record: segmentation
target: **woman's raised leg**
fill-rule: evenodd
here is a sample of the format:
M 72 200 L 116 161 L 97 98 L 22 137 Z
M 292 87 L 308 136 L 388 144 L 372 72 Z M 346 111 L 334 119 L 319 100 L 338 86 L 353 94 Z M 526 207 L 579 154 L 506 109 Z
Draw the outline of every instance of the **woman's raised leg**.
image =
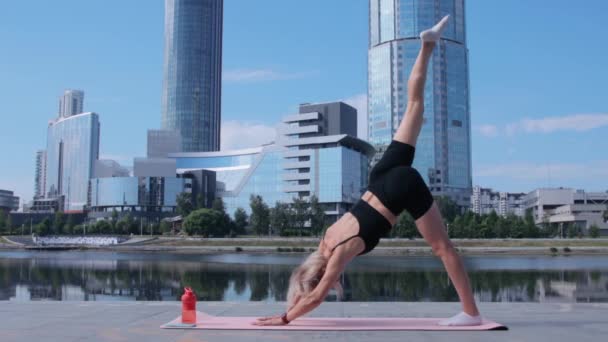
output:
M 428 65 L 437 41 L 439 39 L 441 32 L 446 26 L 449 16 L 446 16 L 431 29 L 424 31 L 420 34 L 422 45 L 409 77 L 407 86 L 408 95 L 406 111 L 394 136 L 395 140 L 415 146 L 423 122 L 424 102 L 424 90 Z

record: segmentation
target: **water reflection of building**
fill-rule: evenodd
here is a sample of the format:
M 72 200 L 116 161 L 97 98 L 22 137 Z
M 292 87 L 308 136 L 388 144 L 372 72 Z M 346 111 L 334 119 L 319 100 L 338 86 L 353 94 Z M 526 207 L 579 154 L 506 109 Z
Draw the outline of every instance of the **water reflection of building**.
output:
M 56 259 L 47 257 L 13 260 L 0 258 L 0 299 L 21 300 L 152 300 L 177 300 L 182 293 L 185 285 L 193 287 L 201 301 L 284 301 L 293 265 L 228 263 L 214 262 L 212 257 L 202 261 L 200 258 L 176 259 L 166 257 L 162 260 L 138 256 L 126 255 L 121 257 L 108 259 L 96 257 Z M 535 270 L 503 271 L 473 270 L 470 274 L 475 295 L 478 301 L 506 302 L 608 302 L 608 271 L 547 271 Z M 341 278 L 345 292 L 344 301 L 457 301 L 458 297 L 445 272 L 439 270 L 417 269 L 395 269 L 388 267 L 365 268 L 356 267 L 347 269 Z M 336 301 L 335 293 L 330 293 L 327 300 Z
M 590 272 L 585 272 L 582 278 L 578 281 L 552 280 L 547 283 L 539 280 L 537 284 L 538 302 L 608 302 L 608 275 L 592 271 Z

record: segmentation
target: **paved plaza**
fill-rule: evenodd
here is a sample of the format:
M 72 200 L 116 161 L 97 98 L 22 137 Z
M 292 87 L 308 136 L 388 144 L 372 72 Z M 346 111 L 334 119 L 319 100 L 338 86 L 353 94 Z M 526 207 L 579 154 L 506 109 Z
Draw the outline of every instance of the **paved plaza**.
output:
M 480 307 L 484 316 L 508 326 L 510 331 L 456 332 L 403 331 L 324 332 L 236 331 L 173 330 L 159 329 L 160 325 L 173 319 L 180 313 L 181 303 L 177 302 L 1 302 L 0 307 L 0 342 L 17 341 L 142 341 L 146 342 L 165 341 L 391 341 L 489 341 L 493 342 L 510 341 L 561 341 L 580 342 L 587 341 L 600 342 L 608 336 L 608 304 L 530 303 L 481 303 Z M 310 315 L 317 317 L 445 317 L 459 310 L 459 303 L 391 303 L 387 302 L 365 303 L 325 303 Z M 280 313 L 284 308 L 284 303 L 242 302 L 199 302 L 196 309 L 218 316 L 260 316 Z

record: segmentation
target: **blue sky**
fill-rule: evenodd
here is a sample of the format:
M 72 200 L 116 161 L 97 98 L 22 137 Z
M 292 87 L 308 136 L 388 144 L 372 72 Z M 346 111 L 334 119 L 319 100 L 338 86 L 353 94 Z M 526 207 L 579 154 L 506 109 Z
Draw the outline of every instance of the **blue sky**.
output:
M 608 1 L 586 0 L 573 7 L 572 0 L 468 0 L 467 5 L 467 31 L 470 56 L 471 109 L 473 132 L 473 183 L 503 191 L 527 191 L 544 186 L 565 186 L 597 191 L 608 191 L 608 62 L 607 28 L 603 19 L 608 10 Z M 65 88 L 85 89 L 85 110 L 99 112 L 102 126 L 101 156 L 129 165 L 133 157 L 145 155 L 146 130 L 160 126 L 160 97 L 162 80 L 163 0 L 116 0 L 96 1 L 64 0 L 44 1 L 3 1 L 0 17 L 0 116 L 0 144 L 3 154 L 0 164 L 0 188 L 14 190 L 24 199 L 29 200 L 33 192 L 35 151 L 46 147 L 46 123 L 56 115 L 58 97 Z M 295 111 L 299 103 L 344 99 L 364 110 L 367 79 L 368 0 L 225 0 L 224 27 L 223 148 L 247 147 L 272 139 L 273 129 L 280 118 Z

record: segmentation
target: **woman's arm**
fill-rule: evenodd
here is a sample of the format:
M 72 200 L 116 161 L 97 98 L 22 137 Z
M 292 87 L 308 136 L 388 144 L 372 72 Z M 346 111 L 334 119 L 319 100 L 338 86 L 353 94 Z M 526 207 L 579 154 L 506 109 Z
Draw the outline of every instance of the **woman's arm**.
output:
M 345 266 L 349 259 L 342 253 L 334 253 L 330 259 L 324 274 L 321 280 L 317 286 L 310 294 L 299 299 L 293 307 L 288 310 L 286 318 L 288 321 L 292 321 L 301 316 L 313 310 L 323 302 L 327 295 L 330 289 L 334 287 L 344 269 Z M 259 319 L 253 324 L 260 325 L 282 325 L 283 323 L 280 316 L 275 316 Z

